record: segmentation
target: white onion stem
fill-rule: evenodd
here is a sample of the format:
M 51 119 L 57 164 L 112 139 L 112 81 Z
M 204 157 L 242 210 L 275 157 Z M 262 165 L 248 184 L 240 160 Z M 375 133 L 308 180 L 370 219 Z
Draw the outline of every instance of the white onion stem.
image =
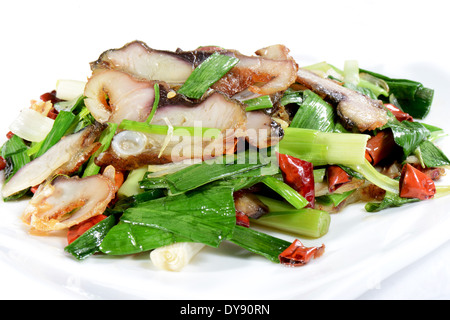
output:
M 10 131 L 12 132 L 21 138 L 33 142 L 40 142 L 45 138 L 52 128 L 54 120 L 30 108 L 27 108 L 22 110 L 18 116 L 9 127 Z
M 74 80 L 67 80 L 61 79 L 63 80 L 58 80 L 56 86 L 56 97 L 62 100 L 70 101 L 84 94 L 84 90 L 86 85 L 86 82 Z
M 168 271 L 173 271 L 177 272 L 182 270 L 201 249 L 205 247 L 205 245 L 201 243 L 185 242 L 180 242 L 158 248 L 150 252 L 150 258 L 153 263 L 157 268 Z

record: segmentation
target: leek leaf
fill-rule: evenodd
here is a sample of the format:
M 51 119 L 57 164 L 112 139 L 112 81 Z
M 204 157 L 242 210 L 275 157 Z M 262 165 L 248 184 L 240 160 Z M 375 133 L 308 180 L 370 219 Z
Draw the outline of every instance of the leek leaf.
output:
M 450 161 L 446 155 L 445 155 L 441 149 L 440 149 L 430 141 L 424 140 L 419 146 L 420 157 L 425 165 L 425 166 L 429 168 L 434 167 L 439 167 L 446 166 L 450 165 Z
M 421 201 L 419 199 L 411 198 L 402 198 L 397 194 L 395 194 L 391 192 L 386 192 L 385 196 L 382 201 L 378 203 L 374 202 L 370 202 L 365 205 L 365 210 L 368 212 L 378 212 L 387 208 L 394 207 L 398 207 L 408 203 Z
M 148 251 L 177 242 L 186 242 L 190 240 L 178 236 L 172 233 L 163 230 L 142 225 L 133 224 L 120 222 L 111 229 L 105 237 L 100 245 L 99 250 L 104 253 L 110 255 L 128 255 Z
M 100 251 L 99 248 L 104 238 L 116 223 L 115 215 L 110 215 L 90 228 L 74 241 L 70 245 L 66 246 L 64 250 L 69 253 L 77 259 L 82 260 Z
M 177 92 L 184 95 L 187 97 L 195 99 L 200 99 L 209 88 L 212 85 L 225 75 L 225 74 L 239 62 L 237 58 L 228 56 L 215 52 L 196 68 L 194 70 L 179 90 Z
M 286 248 L 288 248 L 291 243 L 282 239 L 263 233 L 253 229 L 240 226 L 236 226 L 233 233 L 229 241 L 253 253 L 258 254 L 263 256 L 269 260 L 276 263 L 280 261 L 278 257 Z
M 256 161 L 249 161 L 249 156 L 245 159 L 244 163 L 239 163 L 240 159 L 233 159 L 233 161 L 228 161 L 226 156 L 217 158 L 214 160 L 207 160 L 200 163 L 191 165 L 173 173 L 158 177 L 144 177 L 140 183 L 140 187 L 148 189 L 155 188 L 167 188 L 172 195 L 186 192 L 215 181 L 245 173 L 250 172 L 250 176 L 262 175 L 262 171 L 265 166 L 265 164 L 256 159 Z
M 386 125 L 382 127 L 382 129 L 391 128 L 396 144 L 403 148 L 404 157 L 406 158 L 408 156 L 425 140 L 432 134 L 425 126 L 418 122 L 414 122 L 404 121 L 401 122 L 394 118 L 391 118 Z
M 5 182 L 9 181 L 16 172 L 22 167 L 31 161 L 31 160 L 27 153 L 27 147 L 25 143 L 22 138 L 18 137 L 17 135 L 13 135 L 10 139 L 8 139 L 2 147 L 2 156 L 6 161 L 7 164 L 5 168 Z M 14 198 L 7 198 L 11 200 Z
M 422 119 L 426 117 L 430 110 L 434 95 L 434 90 L 426 87 L 422 83 L 405 79 L 395 79 L 370 71 L 360 69 L 361 72 L 364 72 L 383 80 L 389 85 L 389 93 L 394 95 L 397 99 L 403 111 L 409 114 L 414 118 Z
M 293 89 L 289 88 L 284 92 L 284 93 L 281 99 L 280 100 L 280 105 L 284 106 L 290 104 L 296 104 L 300 105 L 301 104 L 303 100 L 302 95 L 302 91 L 294 91 Z
M 53 125 L 52 129 L 44 140 L 40 148 L 34 156 L 36 158 L 42 155 L 62 138 L 67 132 L 70 128 L 76 117 L 72 112 L 65 111 L 61 111 L 56 118 Z
M 200 242 L 210 246 L 216 247 L 225 239 L 230 236 L 236 224 L 236 220 L 234 204 L 233 192 L 232 188 L 220 186 L 207 186 L 185 193 L 173 196 L 169 196 L 139 203 L 132 207 L 126 210 L 122 216 L 121 221 L 128 223 L 146 226 L 159 229 L 196 242 Z
M 303 91 L 303 100 L 290 125 L 290 127 L 297 128 L 301 128 L 318 130 L 324 132 L 334 132 L 335 114 L 333 107 L 326 102 L 316 94 L 309 90 Z

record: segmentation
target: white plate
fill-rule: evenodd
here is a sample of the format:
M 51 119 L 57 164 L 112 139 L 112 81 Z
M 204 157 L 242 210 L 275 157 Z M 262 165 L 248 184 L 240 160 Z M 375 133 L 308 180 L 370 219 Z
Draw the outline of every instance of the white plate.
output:
M 62 8 L 57 1 L 9 2 L 6 17 L 0 21 L 0 29 L 13 31 L 2 36 L 1 60 L 4 65 L 0 82 L 1 112 L 0 127 L 4 133 L 21 108 L 28 107 L 29 100 L 38 98 L 40 94 L 53 89 L 57 79 L 85 80 L 89 75 L 89 62 L 95 60 L 103 50 L 119 46 L 137 38 L 158 49 L 192 49 L 199 45 L 216 44 L 250 53 L 263 46 L 278 43 L 286 44 L 301 65 L 325 60 L 342 67 L 345 59 L 357 59 L 362 67 L 393 76 L 417 80 L 436 90 L 433 108 L 425 122 L 450 130 L 449 117 L 444 111 L 450 107 L 447 101 L 447 87 L 450 82 L 450 68 L 445 63 L 449 55 L 441 39 L 443 32 L 450 29 L 439 1 L 424 7 L 410 1 L 407 6 L 380 1 L 363 4 L 357 1 L 323 2 L 319 5 L 304 4 L 299 1 L 260 2 L 256 4 L 231 1 L 219 11 L 208 8 L 208 1 L 190 5 L 173 1 L 170 8 L 162 4 L 145 4 L 137 1 L 127 1 L 128 7 L 116 1 L 88 3 L 81 0 Z M 181 273 L 171 273 L 155 270 L 146 254 L 120 258 L 103 256 L 96 256 L 82 262 L 75 261 L 64 252 L 65 236 L 43 237 L 29 234 L 19 217 L 25 203 L 0 203 L 0 268 L 1 298 L 157 299 L 353 299 L 373 288 L 389 276 L 418 261 L 428 253 L 450 240 L 450 218 L 447 207 L 450 199 L 443 198 L 410 205 L 373 214 L 364 211 L 362 205 L 353 205 L 332 218 L 330 232 L 320 240 L 303 240 L 306 245 L 326 244 L 326 254 L 301 268 L 286 268 L 225 242 L 219 249 L 204 249 Z M 439 143 L 450 155 L 449 138 Z M 292 241 L 292 236 L 280 235 Z

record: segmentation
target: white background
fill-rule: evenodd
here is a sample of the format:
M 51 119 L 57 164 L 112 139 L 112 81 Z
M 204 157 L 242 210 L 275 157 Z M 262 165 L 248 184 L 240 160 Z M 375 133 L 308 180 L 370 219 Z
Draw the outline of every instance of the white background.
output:
M 357 59 L 361 66 L 396 77 L 415 79 L 438 90 L 435 101 L 437 111 L 429 115 L 434 124 L 449 129 L 449 115 L 444 111 L 450 107 L 447 97 L 450 74 L 448 40 L 450 25 L 445 1 L 284 1 L 250 1 L 246 0 L 208 1 L 115 1 L 78 0 L 74 1 L 17 1 L 2 3 L 0 14 L 1 67 L 0 90 L 1 127 L 6 134 L 8 125 L 21 109 L 29 105 L 29 101 L 54 88 L 57 79 L 86 80 L 90 73 L 89 62 L 97 59 L 100 53 L 107 49 L 120 47 L 126 43 L 136 39 L 146 42 L 151 48 L 173 50 L 179 48 L 189 50 L 201 45 L 215 45 L 236 49 L 249 54 L 262 47 L 278 43 L 285 44 L 300 65 L 327 60 L 340 68 L 347 59 Z M 331 298 L 372 299 L 450 299 L 450 256 L 449 229 L 445 225 L 437 229 L 440 233 L 435 237 L 427 238 L 423 229 L 418 231 L 417 237 L 420 241 L 416 251 L 409 247 L 402 258 L 387 260 L 392 266 L 371 279 L 363 278 L 365 285 L 356 290 L 349 285 L 348 294 L 331 296 Z M 79 278 L 64 278 L 64 284 L 51 280 L 45 271 L 31 272 L 32 266 L 22 267 L 29 261 L 23 253 L 24 247 L 10 240 L 0 244 L 0 298 L 7 299 L 23 298 L 27 299 L 90 298 L 89 294 L 79 295 L 67 288 L 70 281 L 80 282 Z M 19 229 L 13 219 L 18 219 L 18 212 L 1 206 L 0 230 L 11 230 L 10 224 Z M 36 239 L 29 238 L 30 251 L 40 247 L 32 244 Z M 434 211 L 431 204 L 419 210 Z M 52 255 L 61 255 L 51 244 Z M 9 263 L 15 254 L 19 257 L 14 264 Z M 339 220 L 339 232 L 346 233 Z M 347 214 L 361 215 L 365 214 L 358 211 Z M 269 298 L 279 298 L 275 291 Z M 119 261 L 113 261 L 116 268 Z M 306 295 L 301 298 L 315 297 Z

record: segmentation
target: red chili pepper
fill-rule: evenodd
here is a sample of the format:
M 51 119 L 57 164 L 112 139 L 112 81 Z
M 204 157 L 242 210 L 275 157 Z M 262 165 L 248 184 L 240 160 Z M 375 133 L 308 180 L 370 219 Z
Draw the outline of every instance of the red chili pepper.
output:
M 376 165 L 382 160 L 388 157 L 394 149 L 396 145 L 395 141 L 391 132 L 385 131 L 380 131 L 374 136 L 369 139 L 366 146 L 366 158 L 372 165 Z
M 0 155 L 0 171 L 5 169 L 6 165 L 7 165 L 6 160 L 2 157 Z
M 279 165 L 283 175 L 285 183 L 289 185 L 301 195 L 310 203 L 305 207 L 314 208 L 315 204 L 315 189 L 314 180 L 313 167 L 312 163 L 303 160 L 284 154 L 278 154 Z
M 250 227 L 250 223 L 249 218 L 246 214 L 238 210 L 236 210 L 236 225 L 237 225 L 249 228 Z
M 54 104 L 61 101 L 60 99 L 56 97 L 56 90 L 53 90 L 53 91 L 45 93 L 40 96 L 40 99 L 45 102 L 48 101 L 49 101 L 53 104 Z
M 421 200 L 424 200 L 432 198 L 436 192 L 436 188 L 433 180 L 424 173 L 409 164 L 405 164 L 402 169 L 400 180 L 400 184 L 399 189 L 400 193 L 400 197 L 407 198 L 417 198 Z
M 70 244 L 83 234 L 92 227 L 107 217 L 106 215 L 97 215 L 69 228 L 67 235 L 68 243 L 69 244 Z
M 330 193 L 334 192 L 337 189 L 343 185 L 351 181 L 352 180 L 351 176 L 340 167 L 336 165 L 332 165 L 327 168 L 328 188 Z
M 11 131 L 10 131 L 6 134 L 6 138 L 9 139 L 11 139 L 14 135 L 15 134 Z
M 413 117 L 407 113 L 406 113 L 402 111 L 398 108 L 392 104 L 385 104 L 385 106 L 388 110 L 392 112 L 395 117 L 396 117 L 398 121 L 402 121 L 407 120 L 405 121 L 413 122 Z
M 305 247 L 297 238 L 292 244 L 279 255 L 279 259 L 281 264 L 295 267 L 302 266 L 306 264 L 313 258 L 318 258 L 324 253 L 325 249 L 325 245 L 318 247 Z

